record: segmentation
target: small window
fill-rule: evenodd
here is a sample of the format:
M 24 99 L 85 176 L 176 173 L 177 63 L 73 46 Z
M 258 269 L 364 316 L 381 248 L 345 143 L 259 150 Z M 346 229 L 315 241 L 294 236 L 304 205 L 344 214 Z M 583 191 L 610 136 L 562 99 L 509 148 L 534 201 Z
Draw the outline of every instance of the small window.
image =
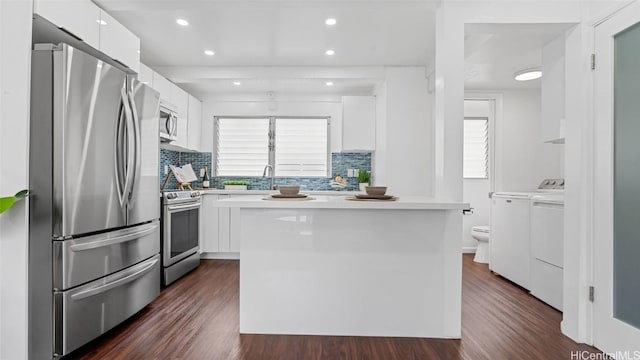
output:
M 464 149 L 463 178 L 488 179 L 488 174 L 488 118 L 464 118 Z
M 265 165 L 269 163 L 269 130 L 270 122 L 269 118 L 217 118 L 216 161 L 216 176 L 261 176 Z
M 327 177 L 329 170 L 328 118 L 262 117 L 258 118 L 218 117 L 216 121 L 216 176 L 261 176 L 267 163 L 273 167 L 277 177 Z
M 327 176 L 328 172 L 328 147 L 327 136 L 328 132 L 327 119 L 311 119 L 277 118 L 275 125 L 275 162 L 276 176 L 289 177 L 310 177 Z

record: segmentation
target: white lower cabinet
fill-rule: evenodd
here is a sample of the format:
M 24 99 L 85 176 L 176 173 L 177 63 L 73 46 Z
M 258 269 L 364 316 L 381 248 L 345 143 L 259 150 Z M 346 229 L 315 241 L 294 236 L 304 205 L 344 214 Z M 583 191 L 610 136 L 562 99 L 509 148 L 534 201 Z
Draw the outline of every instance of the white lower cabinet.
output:
M 200 232 L 199 236 L 200 244 L 200 252 L 202 253 L 219 252 L 219 233 L 218 229 L 219 215 L 219 209 L 215 206 L 215 202 L 218 201 L 218 195 L 207 195 L 202 197 L 202 203 L 200 211 Z
M 228 199 L 230 195 L 218 195 L 208 194 L 203 197 L 201 209 L 200 228 L 200 252 L 204 254 L 203 257 L 222 258 L 226 258 L 225 253 L 232 256 L 240 251 L 240 224 L 239 209 L 220 208 L 216 206 L 216 202 L 223 199 Z
M 491 252 L 490 265 L 492 270 L 526 289 L 530 289 L 530 260 L 531 256 L 529 227 L 530 223 L 530 211 L 528 198 L 523 199 L 504 197 L 494 195 L 491 204 L 491 235 L 490 240 Z

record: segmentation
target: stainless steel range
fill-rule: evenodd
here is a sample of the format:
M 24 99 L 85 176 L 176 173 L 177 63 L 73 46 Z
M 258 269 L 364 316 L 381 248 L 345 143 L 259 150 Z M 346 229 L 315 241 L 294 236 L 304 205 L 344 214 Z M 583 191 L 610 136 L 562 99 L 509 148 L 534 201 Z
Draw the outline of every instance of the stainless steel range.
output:
M 201 201 L 201 194 L 197 191 L 171 191 L 163 193 L 163 207 L 161 220 L 162 224 L 162 249 L 163 285 L 167 286 L 181 277 L 185 274 L 199 266 L 200 262 L 199 245 L 199 220 Z

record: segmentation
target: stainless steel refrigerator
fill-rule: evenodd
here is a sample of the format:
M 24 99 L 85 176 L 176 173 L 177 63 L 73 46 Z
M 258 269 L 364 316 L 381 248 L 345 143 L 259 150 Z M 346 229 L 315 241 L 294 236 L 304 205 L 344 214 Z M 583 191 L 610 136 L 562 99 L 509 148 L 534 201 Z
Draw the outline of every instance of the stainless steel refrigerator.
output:
M 160 202 L 158 189 L 159 137 L 158 131 L 159 93 L 136 80 L 130 70 L 109 59 L 102 60 L 68 45 L 36 44 L 32 52 L 30 163 L 30 188 L 29 289 L 29 359 L 57 358 L 67 354 L 117 325 L 149 304 L 160 293 Z

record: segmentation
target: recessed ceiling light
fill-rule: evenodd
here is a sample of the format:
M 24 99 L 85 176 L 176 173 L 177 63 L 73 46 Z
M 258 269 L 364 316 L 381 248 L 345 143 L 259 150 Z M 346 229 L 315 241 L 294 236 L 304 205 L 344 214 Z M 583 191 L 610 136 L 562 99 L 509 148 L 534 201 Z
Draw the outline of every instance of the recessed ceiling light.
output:
M 190 23 L 186 20 L 182 19 L 177 19 L 176 22 L 178 25 L 184 26 L 188 26 L 189 24 Z
M 107 22 L 101 19 L 97 19 L 96 22 L 101 25 L 107 25 Z
M 528 81 L 537 79 L 541 77 L 542 76 L 542 72 L 541 70 L 533 69 L 526 69 L 528 70 L 523 70 L 518 72 L 514 74 L 514 79 L 518 81 Z
M 335 51 L 331 49 L 327 50 L 325 52 L 326 55 L 331 56 L 335 55 Z
M 236 86 L 242 85 L 241 84 L 241 82 L 237 81 L 235 81 L 232 83 Z
M 215 55 L 215 52 L 211 50 L 205 50 L 204 53 L 209 56 L 211 56 Z
M 140 50 L 136 50 L 137 54 L 140 54 L 142 52 Z
M 335 84 L 331 81 L 327 81 L 326 84 L 326 86 L 332 86 Z
M 337 22 L 335 18 L 328 18 L 325 20 L 325 24 L 331 26 L 335 25 Z

